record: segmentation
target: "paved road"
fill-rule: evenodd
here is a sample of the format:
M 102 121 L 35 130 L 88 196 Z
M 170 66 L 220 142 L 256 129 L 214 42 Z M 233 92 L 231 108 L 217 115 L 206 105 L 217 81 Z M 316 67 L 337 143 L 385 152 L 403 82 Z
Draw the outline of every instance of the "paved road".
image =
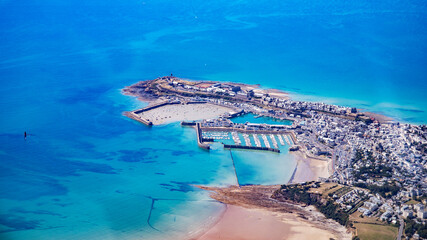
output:
M 402 235 L 403 231 L 404 221 L 400 218 L 399 217 L 400 225 L 399 230 L 397 238 L 397 240 L 401 240 Z

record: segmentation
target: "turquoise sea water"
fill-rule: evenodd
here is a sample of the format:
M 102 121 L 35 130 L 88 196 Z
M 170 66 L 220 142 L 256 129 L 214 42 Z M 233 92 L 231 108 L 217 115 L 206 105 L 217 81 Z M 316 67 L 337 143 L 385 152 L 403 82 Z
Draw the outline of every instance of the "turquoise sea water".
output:
M 282 120 L 269 117 L 262 116 L 258 116 L 251 113 L 249 113 L 230 119 L 235 123 L 247 123 L 245 122 L 254 123 L 263 123 L 277 125 L 292 125 L 292 121 L 288 120 Z
M 76 1 L 30 0 L 14 1 L 2 0 L 0 6 L 0 109 L 0 239 L 178 239 L 209 224 L 223 206 L 207 198 L 207 193 L 194 188 L 192 184 L 223 186 L 236 183 L 229 153 L 219 147 L 207 153 L 196 146 L 194 129 L 180 127 L 178 123 L 149 128 L 123 117 L 121 112 L 143 106 L 139 101 L 120 94 L 120 88 L 138 81 L 172 73 L 185 78 L 255 83 L 291 92 L 296 98 L 327 101 L 383 112 L 408 122 L 425 123 L 427 118 L 427 52 L 426 6 L 424 1 L 384 1 L 380 3 L 365 1 L 195 1 Z M 288 155 L 233 151 L 237 173 L 244 184 L 286 183 L 295 165 Z M 23 131 L 31 135 L 24 141 Z

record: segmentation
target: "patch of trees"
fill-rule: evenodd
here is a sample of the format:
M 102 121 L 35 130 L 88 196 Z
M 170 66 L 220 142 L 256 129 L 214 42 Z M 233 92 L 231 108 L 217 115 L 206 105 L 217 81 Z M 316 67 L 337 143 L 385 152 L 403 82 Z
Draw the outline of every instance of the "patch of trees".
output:
M 411 219 L 407 219 L 406 221 L 405 219 L 406 224 L 404 229 L 406 237 L 407 236 L 412 237 L 414 233 L 418 233 L 421 238 L 426 239 L 427 239 L 427 225 L 420 224 Z
M 395 195 L 399 192 L 400 188 L 394 184 L 391 184 L 387 183 L 381 186 L 370 184 L 369 185 L 365 183 L 356 183 L 354 186 L 362 188 L 368 189 L 373 193 L 377 193 L 381 195 L 382 197 L 386 198 L 390 198 L 390 197 Z
M 304 203 L 308 205 L 313 205 L 322 213 L 328 218 L 332 219 L 345 226 L 348 224 L 349 214 L 340 209 L 338 204 L 335 204 L 333 200 L 323 201 L 320 194 L 312 193 L 307 192 L 310 187 L 311 186 L 289 185 L 290 186 L 283 185 L 279 192 L 285 199 L 290 200 L 295 202 Z
M 374 167 L 366 167 L 364 166 L 359 168 L 355 175 L 354 175 L 356 179 L 361 179 L 366 180 L 367 178 L 368 177 L 373 178 L 392 177 L 392 173 L 393 169 L 390 167 L 389 167 L 382 165 L 378 165 Z
M 361 149 L 357 149 L 353 160 L 356 161 L 356 162 L 361 160 L 364 159 L 364 153 Z

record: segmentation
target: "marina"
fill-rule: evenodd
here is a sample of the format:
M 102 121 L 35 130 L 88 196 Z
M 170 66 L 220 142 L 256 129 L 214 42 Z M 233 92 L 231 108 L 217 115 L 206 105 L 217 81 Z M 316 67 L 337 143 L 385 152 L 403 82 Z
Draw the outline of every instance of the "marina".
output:
M 202 135 L 204 139 L 205 138 L 216 140 L 230 140 L 230 134 L 227 132 L 216 132 L 206 131 L 202 131 Z
M 194 123 L 198 135 L 200 134 L 199 146 L 205 149 L 209 149 L 209 142 L 219 142 L 224 145 L 224 148 L 229 149 L 242 149 L 255 150 L 279 152 L 281 147 L 287 145 L 292 147 L 292 138 L 291 133 L 285 134 L 281 134 L 260 130 L 261 131 L 251 130 L 249 131 L 237 128 L 223 128 L 201 127 L 202 123 Z M 193 123 L 186 123 L 184 122 L 180 125 L 193 125 Z M 250 139 L 252 135 L 253 141 Z

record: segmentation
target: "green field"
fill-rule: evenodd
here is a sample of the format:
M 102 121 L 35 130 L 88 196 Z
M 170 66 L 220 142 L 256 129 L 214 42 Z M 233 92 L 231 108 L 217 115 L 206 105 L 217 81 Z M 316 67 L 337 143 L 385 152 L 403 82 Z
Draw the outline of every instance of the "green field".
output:
M 381 225 L 372 224 L 360 223 L 355 223 L 354 225 L 356 228 L 358 237 L 362 240 L 395 240 L 397 236 L 398 231 L 397 227 Z
M 419 203 L 419 202 L 415 200 L 411 200 L 407 202 L 404 204 L 411 205 L 415 205 Z

